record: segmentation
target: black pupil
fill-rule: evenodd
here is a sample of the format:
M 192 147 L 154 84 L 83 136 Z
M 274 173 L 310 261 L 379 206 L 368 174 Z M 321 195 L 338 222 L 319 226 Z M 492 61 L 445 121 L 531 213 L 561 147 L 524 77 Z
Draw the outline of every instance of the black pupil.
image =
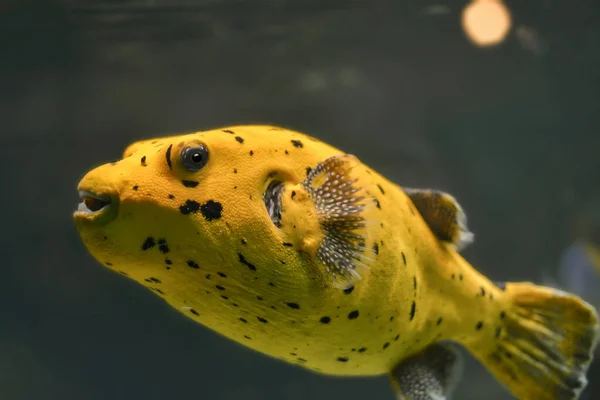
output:
M 194 163 L 198 163 L 202 162 L 203 159 L 202 154 L 201 154 L 198 152 L 194 152 L 191 157 L 191 158 Z

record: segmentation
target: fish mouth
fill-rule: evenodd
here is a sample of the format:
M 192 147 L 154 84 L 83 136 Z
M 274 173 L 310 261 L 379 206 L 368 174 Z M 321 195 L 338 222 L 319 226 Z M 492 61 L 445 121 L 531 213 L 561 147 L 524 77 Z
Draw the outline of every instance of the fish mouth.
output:
M 278 228 L 282 227 L 281 219 L 282 205 L 282 195 L 284 188 L 283 182 L 278 181 L 271 181 L 263 195 L 263 200 L 265 204 L 266 209 L 273 224 Z
M 109 194 L 99 194 L 86 190 L 79 190 L 79 196 L 80 200 L 77 209 L 74 213 L 74 217 L 80 217 L 85 218 L 96 217 L 107 214 L 115 209 L 117 205 L 116 197 Z

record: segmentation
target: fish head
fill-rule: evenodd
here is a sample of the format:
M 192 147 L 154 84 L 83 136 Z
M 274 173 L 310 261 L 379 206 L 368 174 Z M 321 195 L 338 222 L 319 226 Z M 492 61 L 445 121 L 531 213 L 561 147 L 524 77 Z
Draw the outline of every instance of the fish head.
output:
M 318 300 L 335 275 L 337 253 L 326 253 L 323 249 L 348 252 L 360 246 L 359 239 L 340 229 L 351 229 L 341 225 L 345 217 L 344 213 L 327 204 L 326 191 L 314 189 L 323 183 L 323 171 L 315 173 L 323 161 L 340 154 L 339 150 L 300 134 L 281 132 L 269 132 L 267 128 L 244 127 L 233 128 L 146 140 L 134 143 L 126 148 L 121 160 L 94 168 L 81 179 L 78 189 L 81 200 L 74 219 L 84 243 L 95 259 L 143 284 L 151 277 L 161 276 L 161 280 L 170 280 L 173 286 L 192 286 L 199 290 L 215 286 L 212 282 L 204 282 L 212 274 L 228 275 L 230 285 L 228 290 L 249 298 L 261 290 L 260 285 L 269 285 L 260 292 L 283 288 L 288 293 L 298 292 L 303 296 Z M 357 258 L 350 252 L 341 258 Z M 343 240 L 351 240 L 350 246 Z

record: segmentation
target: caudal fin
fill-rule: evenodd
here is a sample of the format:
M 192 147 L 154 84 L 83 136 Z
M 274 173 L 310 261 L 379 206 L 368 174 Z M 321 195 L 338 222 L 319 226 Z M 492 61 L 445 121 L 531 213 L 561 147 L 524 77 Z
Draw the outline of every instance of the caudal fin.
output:
M 513 307 L 500 314 L 503 323 L 496 333 L 497 341 L 489 353 L 477 355 L 487 366 L 496 378 L 504 384 L 518 398 L 524 400 L 565 400 L 576 399 L 587 383 L 586 374 L 598 336 L 598 316 L 594 308 L 576 296 L 554 289 L 539 286 L 529 283 L 507 283 L 505 291 L 512 300 Z

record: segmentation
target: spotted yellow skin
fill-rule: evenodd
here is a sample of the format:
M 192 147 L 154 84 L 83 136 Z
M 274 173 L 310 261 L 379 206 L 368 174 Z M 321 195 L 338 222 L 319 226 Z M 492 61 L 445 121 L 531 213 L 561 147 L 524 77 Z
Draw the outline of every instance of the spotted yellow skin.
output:
M 353 288 L 344 290 L 331 284 L 331 277 L 315 259 L 314 253 L 322 237 L 310 198 L 298 185 L 306 178 L 307 170 L 328 158 L 344 152 L 304 134 L 270 126 L 234 126 L 216 130 L 142 141 L 129 145 L 122 160 L 93 169 L 81 181 L 78 188 L 118 199 L 118 209 L 98 215 L 75 214 L 75 221 L 87 248 L 98 261 L 147 287 L 186 316 L 235 341 L 267 355 L 329 375 L 383 375 L 408 356 L 439 340 L 453 339 L 483 353 L 492 348 L 501 313 L 510 307 L 507 295 L 472 268 L 450 245 L 437 239 L 402 189 L 361 163 L 352 172 L 378 204 L 363 212 L 368 223 L 365 234 L 370 261 Z M 298 189 L 293 201 L 287 188 L 283 200 L 282 228 L 277 228 L 269 218 L 262 197 L 273 176 L 284 181 L 289 187 Z M 183 147 L 203 143 L 210 153 L 207 165 L 197 172 L 188 172 L 178 159 Z M 189 199 L 201 205 L 220 203 L 220 215 L 180 211 Z M 184 187 L 182 180 L 198 182 L 196 187 Z M 169 145 L 171 166 L 166 162 Z

